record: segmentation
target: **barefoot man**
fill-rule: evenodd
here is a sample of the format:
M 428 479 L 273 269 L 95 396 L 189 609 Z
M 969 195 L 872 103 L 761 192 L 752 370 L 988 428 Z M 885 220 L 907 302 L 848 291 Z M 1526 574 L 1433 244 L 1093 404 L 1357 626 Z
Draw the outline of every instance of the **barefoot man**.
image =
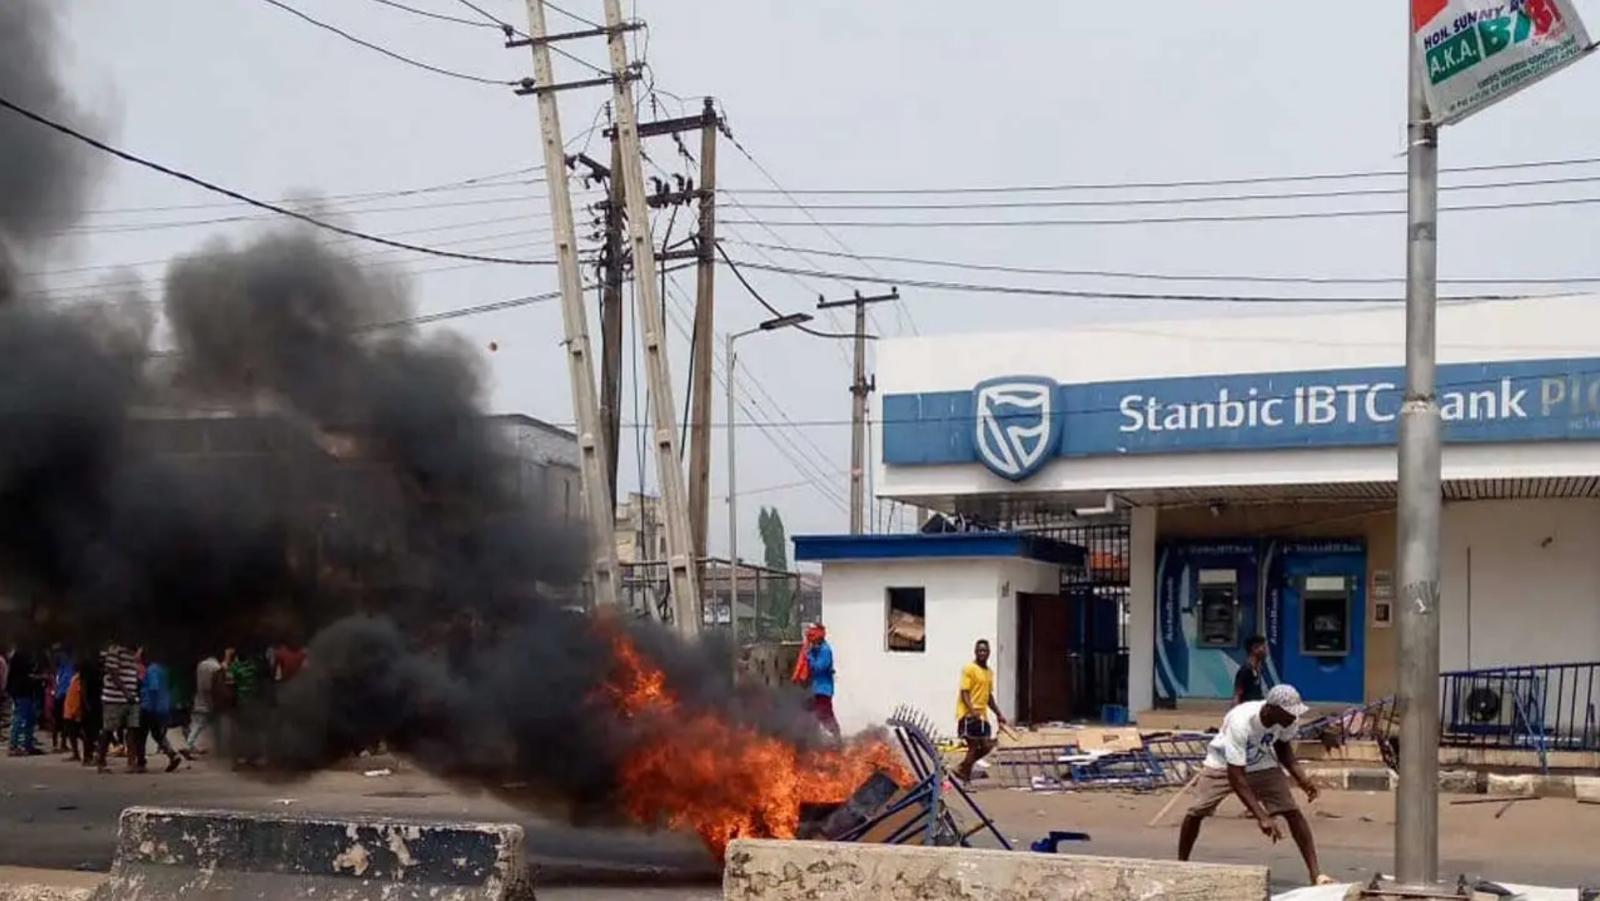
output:
M 1281 683 L 1267 692 L 1264 701 L 1248 701 L 1232 708 L 1226 715 L 1222 727 L 1210 743 L 1201 775 L 1193 788 L 1196 798 L 1181 826 L 1178 853 L 1179 860 L 1188 861 L 1204 822 L 1230 794 L 1237 795 L 1265 835 L 1275 843 L 1283 836 L 1273 817 L 1283 817 L 1299 850 L 1314 884 L 1328 884 L 1332 881 L 1320 872 L 1311 825 L 1297 806 L 1284 771 L 1291 775 L 1312 802 L 1320 793 L 1303 772 L 1288 741 L 1296 721 L 1309 710 L 1294 687 Z

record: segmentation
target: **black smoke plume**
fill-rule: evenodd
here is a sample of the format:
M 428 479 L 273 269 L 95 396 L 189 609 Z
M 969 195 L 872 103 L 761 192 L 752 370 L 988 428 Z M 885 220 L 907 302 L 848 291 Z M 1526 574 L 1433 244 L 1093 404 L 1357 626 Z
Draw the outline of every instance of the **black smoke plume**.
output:
M 160 301 L 172 341 L 158 350 L 108 308 L 0 302 L 0 590 L 26 608 L 33 640 L 66 640 L 85 650 L 112 640 L 144 647 L 185 674 L 202 655 L 309 637 L 309 666 L 267 705 L 244 711 L 237 753 L 259 758 L 270 776 L 305 774 L 381 741 L 461 784 L 564 807 L 576 818 L 616 813 L 617 764 L 649 737 L 605 693 L 619 633 L 660 669 L 685 705 L 805 746 L 817 732 L 792 696 L 736 688 L 730 652 L 711 643 L 689 645 L 650 623 L 577 614 L 546 595 L 580 581 L 586 561 L 581 528 L 548 515 L 554 506 L 518 490 L 512 450 L 484 421 L 484 375 L 476 351 L 454 336 L 412 329 L 405 285 L 368 269 L 310 233 L 290 228 L 236 243 L 216 241 L 170 263 Z M 78 216 L 92 185 L 93 162 L 40 127 L 0 111 L 0 294 Z M 0 2 L 0 94 L 68 122 L 84 120 L 54 77 L 52 0 Z M 219 446 L 190 446 L 193 434 Z

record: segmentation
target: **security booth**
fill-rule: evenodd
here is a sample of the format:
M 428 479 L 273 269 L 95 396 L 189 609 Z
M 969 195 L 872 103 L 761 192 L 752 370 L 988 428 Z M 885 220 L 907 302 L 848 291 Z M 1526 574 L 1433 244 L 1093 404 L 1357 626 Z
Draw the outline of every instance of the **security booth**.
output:
M 1267 638 L 1269 681 L 1294 683 L 1313 705 L 1352 705 L 1394 694 L 1395 610 L 1406 590 L 1395 582 L 1396 423 L 1402 378 L 1402 310 L 1375 305 L 1319 313 L 1086 326 L 1069 331 L 923 337 L 881 341 L 873 415 L 876 495 L 1008 534 L 1032 535 L 1081 548 L 1086 531 L 1114 532 L 1107 554 L 1120 560 L 1126 705 L 1136 716 L 1160 709 L 1214 711 L 1226 703 L 1251 636 Z M 1442 666 L 1448 672 L 1600 662 L 1600 556 L 1591 551 L 1600 535 L 1600 374 L 1600 303 L 1590 296 L 1442 305 L 1439 322 L 1439 391 L 1445 426 L 1441 572 Z M 1028 689 L 1036 699 L 1067 690 L 1072 666 L 1038 657 L 1031 634 L 999 621 L 992 628 L 1001 698 L 1025 704 L 1017 661 L 1046 676 Z M 966 637 L 928 657 L 919 678 L 948 683 L 970 649 Z M 1054 600 L 1024 604 L 1039 629 L 1059 633 L 1073 622 L 1063 589 Z M 834 578 L 824 568 L 823 619 L 837 618 L 861 572 Z M 949 560 L 922 570 L 926 584 L 975 578 L 973 564 Z M 889 695 L 899 688 L 885 681 L 858 690 Z M 931 642 L 941 625 L 932 611 L 925 622 Z

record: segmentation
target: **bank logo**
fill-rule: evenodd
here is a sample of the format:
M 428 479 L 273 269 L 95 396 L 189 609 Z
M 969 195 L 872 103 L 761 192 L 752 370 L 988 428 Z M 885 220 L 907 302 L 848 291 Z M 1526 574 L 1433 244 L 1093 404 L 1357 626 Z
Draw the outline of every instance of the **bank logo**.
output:
M 1061 438 L 1061 411 L 1057 409 L 1057 385 L 1053 379 L 1031 376 L 1013 376 L 982 381 L 973 390 L 975 417 L 975 447 L 980 461 L 996 474 L 1013 481 L 1020 481 L 1034 474 L 1053 456 Z

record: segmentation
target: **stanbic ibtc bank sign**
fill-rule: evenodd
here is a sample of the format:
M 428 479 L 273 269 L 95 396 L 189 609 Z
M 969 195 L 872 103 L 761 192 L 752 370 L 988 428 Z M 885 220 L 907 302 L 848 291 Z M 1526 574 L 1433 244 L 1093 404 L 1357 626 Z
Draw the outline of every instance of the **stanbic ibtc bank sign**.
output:
M 1395 442 L 1403 372 L 1398 367 L 1178 378 L 1065 385 L 1033 375 L 989 379 L 968 391 L 886 395 L 883 404 L 883 459 L 889 465 L 929 465 L 980 462 L 1007 479 L 1023 481 L 1054 458 L 1203 451 L 1376 446 Z M 1520 442 L 1600 439 L 1600 358 L 1445 365 L 1438 370 L 1438 388 L 1447 442 Z

